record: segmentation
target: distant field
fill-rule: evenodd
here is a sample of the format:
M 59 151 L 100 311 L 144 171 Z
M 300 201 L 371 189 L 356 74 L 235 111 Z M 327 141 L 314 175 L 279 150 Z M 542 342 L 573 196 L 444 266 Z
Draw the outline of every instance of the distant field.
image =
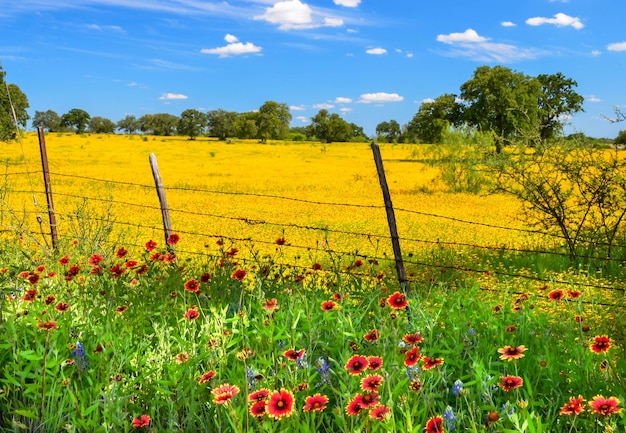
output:
M 275 250 L 274 240 L 283 236 L 290 245 L 378 255 L 391 252 L 388 241 L 358 234 L 389 235 L 381 192 L 370 147 L 366 144 L 259 143 L 255 141 L 228 143 L 204 139 L 193 141 L 178 137 L 168 138 L 115 135 L 52 134 L 46 137 L 55 207 L 59 215 L 59 235 L 70 238 L 95 235 L 78 229 L 69 217 L 78 214 L 92 218 L 91 225 L 98 226 L 97 219 L 110 215 L 118 224 L 113 227 L 113 238 L 123 231 L 126 241 L 140 241 L 146 238 L 162 239 L 158 201 L 148 160 L 151 152 L 156 155 L 168 199 L 174 231 L 203 234 L 207 236 L 185 236 L 184 249 L 205 250 L 205 245 L 213 247 L 218 236 L 236 239 L 251 238 L 248 247 L 263 251 Z M 508 197 L 445 193 L 436 180 L 438 171 L 420 162 L 420 147 L 415 145 L 384 145 L 380 147 L 398 223 L 398 230 L 406 253 L 434 247 L 431 242 L 473 243 L 488 246 L 526 246 L 533 240 L 514 231 L 493 229 L 485 225 L 520 227 L 517 204 Z M 3 206 L 26 213 L 27 226 L 34 232 L 39 232 L 36 213 L 47 219 L 37 136 L 30 133 L 22 143 L 2 144 L 2 160 L 8 184 Z M 483 225 L 460 223 L 447 219 L 405 212 L 400 209 L 476 222 Z M 39 207 L 34 207 L 31 189 L 35 191 Z M 15 225 L 5 214 L 2 225 Z M 324 229 L 329 231 L 297 228 L 293 225 Z M 344 207 L 333 204 L 359 205 L 364 207 Z M 38 173 L 13 175 L 29 170 Z M 413 243 L 409 239 L 428 241 Z

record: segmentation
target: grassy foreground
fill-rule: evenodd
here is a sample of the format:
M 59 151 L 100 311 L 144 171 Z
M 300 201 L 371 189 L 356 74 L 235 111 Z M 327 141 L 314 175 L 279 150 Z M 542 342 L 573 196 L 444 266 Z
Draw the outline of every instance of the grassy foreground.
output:
M 326 269 L 318 263 L 308 269 L 270 265 L 271 261 L 245 267 L 239 263 L 237 245 L 220 244 L 221 259 L 178 264 L 165 247 L 150 239 L 141 251 L 120 247 L 107 256 L 85 253 L 85 246 L 74 242 L 60 255 L 47 260 L 37 259 L 13 247 L 3 246 L 0 276 L 1 303 L 0 376 L 0 431 L 187 432 L 207 431 L 398 432 L 490 431 L 495 432 L 621 432 L 626 426 L 623 404 L 626 393 L 624 349 L 600 327 L 590 329 L 581 313 L 582 292 L 574 285 L 568 290 L 539 287 L 520 296 L 502 291 L 495 297 L 481 290 L 478 283 L 460 288 L 443 273 L 428 284 L 412 285 L 407 297 L 377 263 L 357 260 L 348 268 Z M 169 241 L 181 248 L 186 240 L 175 235 Z M 546 298 L 554 308 L 533 308 Z M 283 239 L 276 240 L 276 255 L 280 255 Z

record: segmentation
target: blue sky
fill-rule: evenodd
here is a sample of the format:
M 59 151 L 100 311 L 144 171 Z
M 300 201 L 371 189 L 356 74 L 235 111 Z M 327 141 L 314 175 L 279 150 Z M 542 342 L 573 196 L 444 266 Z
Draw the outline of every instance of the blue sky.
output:
M 421 103 L 446 93 L 456 93 L 480 65 L 503 65 L 528 75 L 562 73 L 578 82 L 577 92 L 585 97 L 584 112 L 571 117 L 567 132 L 583 132 L 591 136 L 614 138 L 626 124 L 611 124 L 603 116 L 612 116 L 614 105 L 626 110 L 626 2 L 619 0 L 235 0 L 0 0 L 0 57 L 9 83 L 15 83 L 28 95 L 31 113 L 52 109 L 60 115 L 75 107 L 117 122 L 127 114 L 168 113 L 179 115 L 184 109 L 250 111 L 270 100 L 289 104 L 293 117 L 292 126 L 306 126 L 322 107 L 374 134 L 377 123 L 393 120 L 406 125 L 415 114 Z

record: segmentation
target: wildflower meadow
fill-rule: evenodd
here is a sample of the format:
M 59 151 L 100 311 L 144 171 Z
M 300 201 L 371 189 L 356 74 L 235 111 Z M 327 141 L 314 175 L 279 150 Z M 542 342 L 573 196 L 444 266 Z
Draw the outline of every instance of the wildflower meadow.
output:
M 23 177 L 15 181 L 10 172 L 25 171 L 19 156 L 7 162 L 7 174 L 2 195 L 2 239 L 0 246 L 0 432 L 617 432 L 626 430 L 626 361 L 624 356 L 624 292 L 604 269 L 556 267 L 559 262 L 540 257 L 534 261 L 542 266 L 527 269 L 525 260 L 505 257 L 501 250 L 489 254 L 444 247 L 452 239 L 478 243 L 493 222 L 462 233 L 460 230 L 436 231 L 441 238 L 435 247 L 406 251 L 409 281 L 398 283 L 388 245 L 367 238 L 351 248 L 332 238 L 332 228 L 327 233 L 301 229 L 343 217 L 342 230 L 358 233 L 386 223 L 365 218 L 366 228 L 352 226 L 360 212 L 305 213 L 294 200 L 297 216 L 288 216 L 282 227 L 266 224 L 290 205 L 268 209 L 263 224 L 234 220 L 238 212 L 253 207 L 253 195 L 214 203 L 237 227 L 231 231 L 250 229 L 250 234 L 228 232 L 225 223 L 177 230 L 183 224 L 174 218 L 174 229 L 166 238 L 155 224 L 147 223 L 149 210 L 132 210 L 133 216 L 108 208 L 105 193 L 97 206 L 104 206 L 112 226 L 103 224 L 103 218 L 69 211 L 58 225 L 64 232 L 55 249 L 46 244 L 21 197 L 30 189 Z M 349 186 L 363 192 L 365 183 L 375 183 L 355 168 L 330 198 L 332 188 L 324 189 L 321 198 L 303 181 L 313 174 L 299 171 L 293 159 L 273 162 L 297 172 L 277 192 L 292 197 L 293 191 L 304 191 L 297 198 L 341 203 Z M 391 191 L 400 191 L 400 200 L 406 207 L 412 190 L 415 197 L 435 196 L 443 208 L 459 207 L 463 196 L 425 190 L 436 187 L 429 180 L 418 186 L 413 176 L 407 187 L 392 164 Z M 323 150 L 320 145 L 292 144 L 306 160 L 322 159 L 330 172 L 352 160 L 347 148 Z M 486 217 L 514 221 L 516 206 L 496 206 L 506 199 L 492 197 L 493 208 L 467 207 L 466 216 L 485 212 Z M 250 159 L 265 149 L 257 144 L 211 150 Z M 259 201 L 271 189 L 272 178 L 263 182 L 259 173 L 249 168 Z M 186 190 L 170 196 L 173 208 L 181 207 L 194 184 L 184 185 L 183 174 L 175 182 Z M 528 245 L 530 238 L 514 238 L 509 231 L 494 242 Z M 217 168 L 199 182 L 218 177 L 225 183 L 237 183 Z M 115 184 L 111 180 L 108 193 L 130 189 L 134 179 Z M 96 167 L 85 162 L 83 176 L 106 178 L 106 171 L 95 176 Z M 62 194 L 85 196 L 87 189 L 58 187 Z M 108 199 L 108 206 L 125 208 L 131 197 Z M 112 228 L 115 218 L 123 222 L 135 219 L 138 227 Z M 403 154 L 409 160 L 407 148 L 389 148 L 387 158 Z M 380 210 L 362 209 L 380 216 Z

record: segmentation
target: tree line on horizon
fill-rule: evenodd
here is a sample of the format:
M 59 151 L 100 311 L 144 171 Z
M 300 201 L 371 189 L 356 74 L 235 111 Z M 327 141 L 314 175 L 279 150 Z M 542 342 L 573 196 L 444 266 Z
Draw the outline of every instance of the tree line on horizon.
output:
M 167 113 L 146 114 L 138 118 L 130 114 L 116 122 L 101 116 L 92 116 L 83 109 L 74 108 L 61 115 L 52 110 L 36 111 L 32 120 L 32 128 L 41 127 L 50 132 L 101 133 L 112 134 L 118 131 L 128 134 L 138 133 L 162 136 L 180 135 L 194 139 L 201 136 L 215 137 L 223 141 L 230 138 L 268 140 L 315 140 L 325 142 L 364 142 L 374 138 L 381 142 L 412 143 L 444 143 L 451 132 L 460 131 L 468 135 L 476 133 L 489 134 L 498 152 L 505 146 L 521 140 L 537 140 L 543 142 L 562 136 L 565 120 L 575 113 L 583 111 L 584 98 L 576 92 L 577 82 L 561 73 L 529 76 L 502 66 L 479 66 L 469 80 L 461 85 L 458 94 L 448 93 L 422 103 L 417 112 L 407 124 L 401 126 L 396 120 L 383 121 L 376 126 L 376 137 L 367 137 L 362 127 L 348 122 L 339 115 L 322 108 L 312 119 L 309 125 L 301 127 L 290 127 L 292 116 L 286 103 L 267 101 L 257 110 L 241 113 L 218 109 L 205 112 L 195 109 L 186 109 L 178 116 Z M 5 72 L 0 69 L 0 141 L 8 141 L 17 137 L 21 128 L 26 129 L 30 117 L 26 111 L 29 107 L 27 98 L 17 85 L 4 83 Z M 626 145 L 626 131 L 621 131 L 614 143 Z

